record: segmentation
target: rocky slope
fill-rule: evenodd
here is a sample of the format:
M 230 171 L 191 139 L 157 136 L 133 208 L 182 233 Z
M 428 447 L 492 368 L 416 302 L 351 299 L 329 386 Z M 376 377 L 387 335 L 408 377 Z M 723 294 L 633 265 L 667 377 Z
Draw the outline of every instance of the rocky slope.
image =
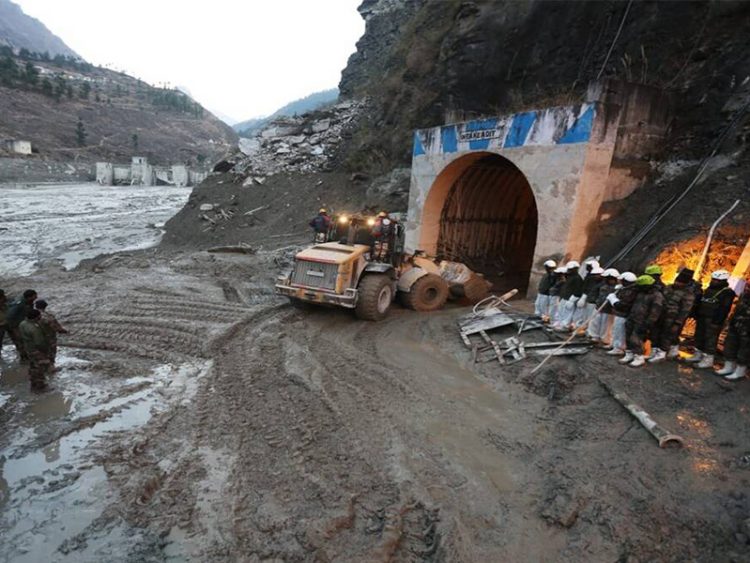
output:
M 0 45 L 6 45 L 18 49 L 26 49 L 31 51 L 46 52 L 52 56 L 59 55 L 78 58 L 77 54 L 58 37 L 51 32 L 42 22 L 25 14 L 19 6 L 9 0 L 0 0 Z
M 651 173 L 645 188 L 606 212 L 613 218 L 604 228 L 605 235 L 592 251 L 611 256 L 661 204 L 687 186 L 700 161 L 732 117 L 750 98 L 750 5 L 746 2 L 568 2 L 364 0 L 359 9 L 367 23 L 365 32 L 341 77 L 341 98 L 371 100 L 341 158 L 350 168 L 380 171 L 410 164 L 412 129 L 478 116 L 505 114 L 524 109 L 578 102 L 587 84 L 598 77 L 614 77 L 661 87 L 672 95 L 674 120 L 670 138 L 658 160 L 650 163 Z M 732 222 L 745 221 L 749 209 L 746 196 L 749 167 L 747 153 L 748 117 L 739 120 L 719 150 L 717 161 L 701 186 L 688 196 L 674 215 L 682 221 L 668 220 L 629 258 L 636 263 L 654 256 L 658 242 L 700 232 L 735 198 L 744 199 Z

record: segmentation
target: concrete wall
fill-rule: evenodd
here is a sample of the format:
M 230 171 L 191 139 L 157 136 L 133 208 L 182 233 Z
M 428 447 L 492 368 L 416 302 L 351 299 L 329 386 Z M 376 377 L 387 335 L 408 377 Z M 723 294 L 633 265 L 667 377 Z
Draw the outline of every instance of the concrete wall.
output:
M 4 149 L 11 153 L 23 155 L 32 155 L 32 145 L 30 141 L 16 140 L 12 139 L 4 141 L 0 146 L 4 146 Z
M 96 181 L 101 185 L 112 186 L 114 183 L 114 172 L 112 163 L 104 162 L 96 162 Z
M 173 165 L 171 168 L 172 180 L 175 185 L 182 186 L 188 186 L 190 183 L 190 179 L 188 170 L 187 166 L 183 165 Z
M 648 168 L 648 160 L 659 148 L 670 123 L 668 98 L 658 89 L 612 81 L 592 84 L 583 104 L 476 120 L 415 131 L 408 213 L 406 224 L 406 246 L 409 251 L 421 249 L 432 255 L 436 251 L 444 202 L 454 182 L 469 166 L 487 154 L 497 154 L 508 160 L 524 174 L 535 197 L 538 213 L 538 231 L 533 265 L 541 274 L 541 263 L 549 257 L 580 259 L 596 232 L 602 203 L 627 196 L 642 183 Z

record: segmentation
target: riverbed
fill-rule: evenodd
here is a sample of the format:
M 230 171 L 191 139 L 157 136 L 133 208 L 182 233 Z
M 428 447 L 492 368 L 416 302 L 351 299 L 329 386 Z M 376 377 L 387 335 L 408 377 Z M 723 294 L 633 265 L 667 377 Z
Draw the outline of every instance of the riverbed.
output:
M 161 226 L 187 202 L 191 189 L 171 186 L 146 187 L 134 186 L 101 186 L 95 183 L 80 184 L 54 184 L 27 186 L 0 185 L 0 238 L 2 242 L 3 258 L 0 262 L 0 276 L 16 277 L 30 275 L 42 266 L 57 265 L 65 269 L 72 269 L 83 260 L 104 253 L 147 248 L 158 243 L 163 233 Z

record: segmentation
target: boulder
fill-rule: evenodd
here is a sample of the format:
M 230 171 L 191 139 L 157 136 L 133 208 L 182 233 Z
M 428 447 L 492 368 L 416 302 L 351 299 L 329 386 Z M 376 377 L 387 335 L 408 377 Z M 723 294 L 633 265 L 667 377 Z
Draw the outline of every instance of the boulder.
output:
M 199 210 L 202 212 L 212 211 L 214 209 L 214 205 L 209 203 L 205 203 L 200 205 Z
M 313 123 L 311 127 L 313 133 L 320 133 L 326 131 L 330 128 L 331 124 L 331 119 L 325 119 Z

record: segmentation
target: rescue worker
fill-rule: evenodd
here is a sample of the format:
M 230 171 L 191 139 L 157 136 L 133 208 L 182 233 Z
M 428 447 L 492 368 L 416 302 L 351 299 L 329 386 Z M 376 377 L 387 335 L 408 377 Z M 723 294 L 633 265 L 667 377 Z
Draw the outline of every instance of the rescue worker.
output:
M 26 319 L 29 312 L 34 310 L 33 304 L 37 297 L 37 291 L 29 289 L 24 292 L 22 299 L 18 301 L 9 307 L 6 320 L 7 330 L 10 337 L 16 348 L 19 359 L 22 363 L 28 361 L 29 357 L 24 348 L 24 344 L 19 329 L 20 324 Z
M 664 298 L 664 308 L 662 317 L 652 339 L 654 354 L 648 361 L 652 363 L 657 363 L 667 359 L 673 360 L 679 357 L 679 337 L 690 313 L 693 309 L 695 298 L 694 288 L 691 283 L 694 274 L 693 270 L 685 268 L 678 275 L 672 285 L 665 287 L 663 292 Z
M 50 371 L 56 371 L 55 365 L 58 345 L 57 344 L 58 334 L 67 334 L 68 332 L 57 320 L 53 314 L 47 311 L 48 303 L 42 299 L 36 301 L 35 308 L 40 311 L 41 315 L 40 321 L 40 325 L 43 329 L 49 341 L 50 351 Z
M 619 356 L 624 355 L 627 347 L 626 321 L 631 309 L 637 295 L 636 286 L 637 276 L 631 272 L 623 272 L 619 278 L 620 284 L 616 286 L 616 292 L 610 294 L 606 298 L 614 314 L 614 319 L 612 331 L 612 341 L 611 348 L 607 353 L 608 355 Z
M 660 291 L 664 290 L 665 286 L 661 278 L 663 271 L 661 267 L 657 264 L 651 264 L 644 269 L 644 274 L 651 276 L 654 280 L 654 284 Z
M 539 316 L 545 322 L 549 322 L 551 306 L 551 299 L 550 292 L 556 281 L 556 275 L 554 272 L 557 266 L 555 260 L 548 260 L 544 262 L 545 273 L 539 281 L 537 295 L 535 302 L 535 315 Z
M 18 328 L 19 334 L 23 341 L 24 348 L 29 357 L 29 367 L 28 371 L 32 391 L 42 391 L 48 388 L 46 377 L 50 364 L 50 348 L 48 338 L 40 323 L 41 311 L 32 308 L 28 313 L 26 319 L 21 322 Z
M 608 296 L 616 292 L 617 288 L 619 273 L 616 269 L 610 268 L 602 272 L 601 276 L 602 282 L 599 288 L 595 302 L 592 305 L 594 312 L 593 318 L 588 327 L 587 333 L 592 342 L 606 344 L 610 342 L 610 335 L 614 318 L 614 312 L 611 305 L 607 300 Z
M 2 347 L 4 339 L 5 333 L 7 330 L 7 314 L 8 310 L 7 297 L 5 294 L 4 290 L 0 289 L 0 354 L 2 351 Z
M 695 349 L 695 354 L 685 360 L 690 363 L 695 363 L 697 368 L 703 369 L 712 368 L 714 357 L 719 336 L 732 306 L 736 293 L 728 286 L 729 272 L 725 270 L 717 270 L 711 274 L 711 282 L 704 292 L 698 305 L 696 316 Z
M 594 261 L 589 263 L 589 266 L 587 274 L 583 281 L 583 294 L 576 304 L 577 308 L 575 322 L 576 328 L 579 328 L 592 318 L 596 310 L 596 301 L 598 297 L 599 290 L 603 282 L 601 275 L 604 271 L 598 264 L 599 263 Z
M 321 207 L 317 216 L 312 219 L 309 224 L 314 231 L 314 242 L 327 242 L 328 234 L 331 224 L 331 219 L 326 209 Z
M 557 322 L 560 317 L 560 300 L 559 296 L 562 287 L 565 283 L 567 274 L 567 270 L 563 265 L 555 269 L 553 273 L 555 274 L 555 282 L 550 290 L 550 316 L 549 323 L 553 325 Z
M 629 312 L 626 322 L 627 347 L 625 355 L 618 362 L 634 367 L 640 367 L 645 365 L 646 359 L 644 355 L 644 340 L 647 339 L 649 328 L 654 326 L 660 317 L 663 310 L 664 298 L 653 277 L 645 274 L 636 279 L 636 297 Z
M 728 330 L 724 343 L 724 354 L 725 362 L 723 367 L 715 372 L 716 374 L 722 376 L 726 379 L 732 381 L 743 379 L 747 372 L 747 367 L 750 360 L 750 285 L 746 284 L 743 292 L 730 319 Z
M 583 294 L 583 280 L 579 273 L 580 263 L 576 261 L 569 261 L 566 265 L 566 280 L 560 289 L 559 298 L 560 300 L 558 310 L 559 316 L 553 328 L 558 331 L 562 332 L 574 329 L 574 319 L 576 308 L 576 304 Z
M 377 260 L 385 260 L 389 254 L 395 228 L 395 222 L 386 211 L 381 211 L 376 218 L 372 227 L 371 233 L 374 238 L 373 251 L 373 258 Z

